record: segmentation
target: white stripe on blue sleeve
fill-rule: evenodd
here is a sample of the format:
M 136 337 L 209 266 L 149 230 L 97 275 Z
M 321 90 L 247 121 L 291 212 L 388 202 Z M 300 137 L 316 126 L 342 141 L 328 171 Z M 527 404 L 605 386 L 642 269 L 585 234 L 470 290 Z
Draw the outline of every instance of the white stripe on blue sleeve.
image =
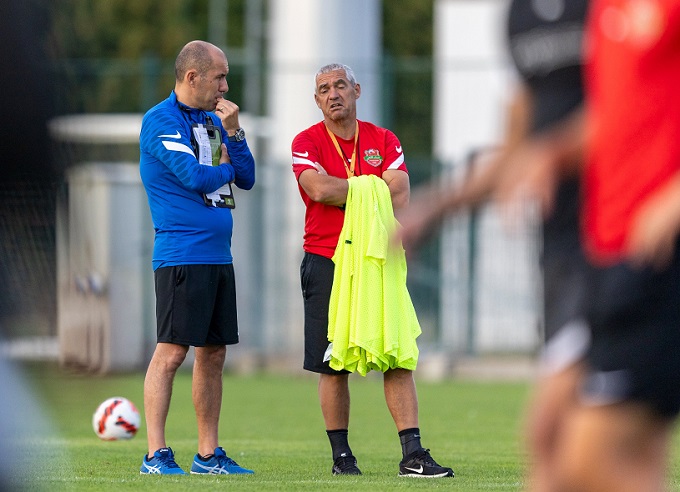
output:
M 172 151 L 183 152 L 194 156 L 194 152 L 186 145 L 178 142 L 168 141 L 162 141 L 163 145 L 167 150 Z

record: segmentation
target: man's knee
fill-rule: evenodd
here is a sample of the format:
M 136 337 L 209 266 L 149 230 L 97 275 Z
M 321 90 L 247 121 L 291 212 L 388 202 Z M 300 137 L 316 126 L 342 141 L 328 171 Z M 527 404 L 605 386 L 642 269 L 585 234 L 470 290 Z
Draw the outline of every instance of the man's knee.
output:
M 211 345 L 209 346 L 195 348 L 195 354 L 196 362 L 204 365 L 215 366 L 222 366 L 226 358 L 226 345 Z
M 664 455 L 668 433 L 665 426 L 656 421 L 643 406 L 628 403 L 598 407 L 584 408 L 576 412 L 561 434 L 561 444 L 556 471 L 558 479 L 564 490 L 648 490 L 637 483 L 652 482 L 663 474 Z M 627 483 L 631 486 L 623 487 L 621 483 Z
M 166 343 L 157 344 L 152 360 L 152 363 L 163 365 L 169 370 L 176 370 L 182 364 L 186 357 L 188 350 L 188 346 Z
M 337 386 L 344 386 L 348 385 L 349 378 L 349 374 L 345 373 L 329 374 L 323 373 L 319 373 L 319 381 L 320 385 Z
M 413 384 L 414 380 L 413 375 L 413 371 L 399 368 L 387 370 L 384 374 L 384 380 L 386 384 L 394 383 L 395 384 Z

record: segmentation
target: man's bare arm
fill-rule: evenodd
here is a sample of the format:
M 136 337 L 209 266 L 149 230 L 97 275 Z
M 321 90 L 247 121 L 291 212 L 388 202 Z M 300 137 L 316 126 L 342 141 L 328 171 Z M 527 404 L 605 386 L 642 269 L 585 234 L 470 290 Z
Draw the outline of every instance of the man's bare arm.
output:
M 410 197 L 410 182 L 408 174 L 406 172 L 399 170 L 388 170 L 383 173 L 382 178 L 386 183 L 390 191 L 392 201 L 393 209 L 396 210 L 406 207 L 408 205 Z
M 345 204 L 349 187 L 347 179 L 340 178 L 320 173 L 314 169 L 309 169 L 302 172 L 298 179 L 299 184 L 308 196 L 314 201 L 328 205 L 341 206 Z

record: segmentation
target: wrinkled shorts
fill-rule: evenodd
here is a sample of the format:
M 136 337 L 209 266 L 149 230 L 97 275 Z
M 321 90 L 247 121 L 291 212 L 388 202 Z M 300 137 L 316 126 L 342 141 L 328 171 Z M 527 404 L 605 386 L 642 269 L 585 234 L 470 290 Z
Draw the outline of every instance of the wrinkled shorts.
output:
M 229 345 L 239 343 L 236 302 L 234 269 L 232 264 L 198 265 L 193 264 L 158 268 L 154 273 L 156 297 L 157 341 L 160 342 L 201 347 L 208 345 Z

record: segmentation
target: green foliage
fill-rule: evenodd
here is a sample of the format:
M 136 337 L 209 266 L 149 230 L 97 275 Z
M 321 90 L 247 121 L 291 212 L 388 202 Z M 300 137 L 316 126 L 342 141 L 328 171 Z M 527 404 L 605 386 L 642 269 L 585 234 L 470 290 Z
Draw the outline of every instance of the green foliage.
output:
M 393 56 L 406 57 L 428 57 L 432 55 L 433 45 L 433 6 L 434 0 L 383 0 L 383 20 L 384 36 L 383 47 L 385 52 Z
M 208 2 L 204 0 L 56 0 L 51 4 L 52 26 L 49 35 L 49 49 L 55 62 L 54 68 L 59 112 L 133 112 L 144 111 L 167 95 L 174 85 L 174 59 L 183 45 L 191 39 L 207 39 Z M 229 25 L 227 30 L 229 47 L 242 46 L 244 37 L 243 14 L 246 0 L 230 0 L 227 18 Z
M 383 0 L 383 45 L 385 57 L 385 82 L 392 89 L 384 91 L 388 98 L 383 101 L 385 109 L 385 124 L 397 134 L 410 159 L 417 156 L 431 156 L 432 138 L 432 91 L 433 15 L 433 0 Z
M 103 2 L 98 0 L 58 0 L 53 3 L 53 37 L 57 56 L 73 59 L 91 58 L 120 59 L 137 59 L 148 53 L 152 53 L 164 59 L 174 59 L 179 48 L 189 40 L 206 36 L 207 2 L 199 0 L 120 0 Z
M 194 39 L 205 39 L 207 35 L 208 5 L 207 0 L 119 0 L 111 1 L 89 0 L 55 0 L 52 4 L 53 20 L 52 37 L 54 54 L 60 57 L 71 59 L 91 58 L 96 59 L 137 59 L 152 54 L 164 60 L 173 60 L 179 50 L 187 41 Z M 242 20 L 245 9 L 245 0 L 228 0 L 227 20 L 228 46 L 243 46 L 244 26 Z

